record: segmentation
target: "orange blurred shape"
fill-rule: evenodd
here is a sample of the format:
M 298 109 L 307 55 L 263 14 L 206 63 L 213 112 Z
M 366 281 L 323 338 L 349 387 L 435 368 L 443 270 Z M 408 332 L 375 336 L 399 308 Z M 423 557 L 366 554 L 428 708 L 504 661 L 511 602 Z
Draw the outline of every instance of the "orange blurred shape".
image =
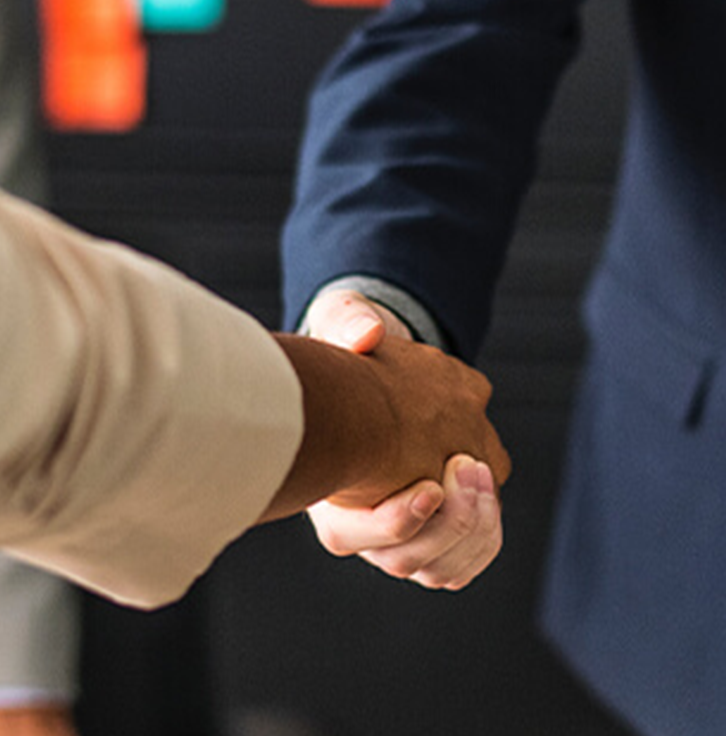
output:
M 59 131 L 124 132 L 134 129 L 143 121 L 146 109 L 147 50 L 141 45 L 120 52 L 96 53 L 92 55 L 59 50 L 46 56 L 43 90 L 44 111 L 48 123 Z
M 370 8 L 380 8 L 389 4 L 389 0 L 307 0 L 308 3 L 315 6 L 325 7 L 346 8 L 357 8 L 361 9 Z
M 131 41 L 140 37 L 140 13 L 135 0 L 39 0 L 42 23 L 50 29 L 54 40 L 63 39 L 71 40 L 75 43 L 84 43 L 114 45 Z
M 141 33 L 139 16 L 134 0 L 39 0 L 41 29 L 43 46 L 42 77 L 43 108 L 48 122 L 60 131 L 126 132 L 138 126 L 143 120 L 146 110 L 148 52 Z

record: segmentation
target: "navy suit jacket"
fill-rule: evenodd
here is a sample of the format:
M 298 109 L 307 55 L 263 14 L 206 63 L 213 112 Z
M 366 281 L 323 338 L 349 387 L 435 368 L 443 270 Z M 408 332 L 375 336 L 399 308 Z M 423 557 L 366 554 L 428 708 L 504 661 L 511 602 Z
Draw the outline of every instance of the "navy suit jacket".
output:
M 726 451 L 726 252 L 726 7 L 721 0 L 632 0 L 635 53 L 633 96 L 620 186 L 609 244 L 589 292 L 585 313 L 592 344 L 572 434 L 571 448 L 543 607 L 543 627 L 569 661 L 603 697 L 645 734 L 672 736 L 723 734 L 726 723 Z M 356 33 L 324 72 L 312 98 L 295 202 L 284 236 L 286 324 L 291 329 L 319 286 L 346 274 L 367 274 L 388 280 L 411 293 L 434 314 L 456 352 L 471 360 L 485 335 L 493 290 L 521 200 L 535 167 L 537 135 L 560 76 L 578 46 L 578 0 L 393 0 L 393 4 Z

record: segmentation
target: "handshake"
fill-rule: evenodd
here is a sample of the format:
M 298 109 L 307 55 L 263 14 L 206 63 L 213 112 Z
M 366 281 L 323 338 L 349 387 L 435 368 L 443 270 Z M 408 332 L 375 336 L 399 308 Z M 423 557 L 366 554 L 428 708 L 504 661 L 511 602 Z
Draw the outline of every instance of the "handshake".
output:
M 391 312 L 354 292 L 333 291 L 317 299 L 309 312 L 312 339 L 285 335 L 275 336 L 295 368 L 303 387 L 306 432 L 297 459 L 282 488 L 261 521 L 280 518 L 307 506 L 321 543 L 335 555 L 357 554 L 395 577 L 410 579 L 426 587 L 455 590 L 465 586 L 494 560 L 502 544 L 501 517 L 498 490 L 510 473 L 509 459 L 485 413 L 492 387 L 483 375 L 436 349 L 412 342 L 408 328 Z

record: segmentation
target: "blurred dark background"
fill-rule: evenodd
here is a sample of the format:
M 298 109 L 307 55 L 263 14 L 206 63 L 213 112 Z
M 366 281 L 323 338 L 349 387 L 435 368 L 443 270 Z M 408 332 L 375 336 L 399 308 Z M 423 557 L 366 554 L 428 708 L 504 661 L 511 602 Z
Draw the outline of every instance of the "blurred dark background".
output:
M 355 560 L 334 560 L 319 548 L 307 523 L 299 518 L 254 531 L 228 550 L 184 603 L 150 616 L 120 609 L 90 596 L 85 597 L 83 698 L 79 709 L 84 736 L 551 736 L 615 735 L 625 733 L 570 677 L 535 634 L 536 599 L 572 392 L 583 347 L 576 305 L 604 232 L 617 163 L 627 76 L 625 13 L 620 0 L 592 0 L 586 6 L 584 52 L 568 76 L 546 130 L 540 176 L 530 193 L 499 296 L 497 318 L 480 363 L 495 383 L 494 417 L 515 459 L 516 471 L 505 496 L 506 546 L 495 566 L 460 594 L 433 593 L 391 580 Z M 119 239 L 170 262 L 275 327 L 279 319 L 277 238 L 288 204 L 306 94 L 319 68 L 366 12 L 315 8 L 299 0 L 231 0 L 224 25 L 209 35 L 150 35 L 151 60 L 149 117 L 139 130 L 129 135 L 50 135 L 54 208 L 67 219 L 95 233 Z

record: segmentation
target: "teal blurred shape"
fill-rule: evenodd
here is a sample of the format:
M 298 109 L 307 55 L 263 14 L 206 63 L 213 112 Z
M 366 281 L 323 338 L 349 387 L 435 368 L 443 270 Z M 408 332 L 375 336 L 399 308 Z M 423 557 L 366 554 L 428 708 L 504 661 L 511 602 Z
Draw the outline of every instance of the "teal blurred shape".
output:
M 208 31 L 219 25 L 224 16 L 226 8 L 226 0 L 138 0 L 140 5 L 142 24 L 145 30 L 155 32 L 191 33 Z

